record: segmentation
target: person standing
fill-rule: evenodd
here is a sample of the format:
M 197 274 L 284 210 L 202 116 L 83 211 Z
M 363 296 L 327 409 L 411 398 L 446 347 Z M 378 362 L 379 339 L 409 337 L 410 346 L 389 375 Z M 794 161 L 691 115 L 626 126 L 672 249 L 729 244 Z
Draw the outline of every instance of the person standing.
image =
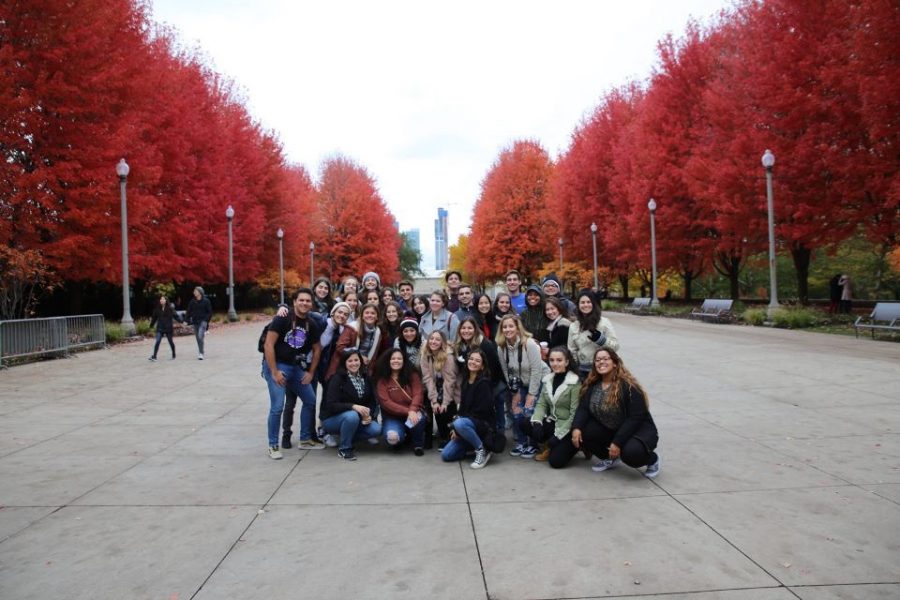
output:
M 188 305 L 186 317 L 188 322 L 193 326 L 198 349 L 198 360 L 204 360 L 204 347 L 205 337 L 212 315 L 212 307 L 209 298 L 206 296 L 202 287 L 198 286 L 193 289 L 193 296 Z
M 565 307 L 563 314 L 567 317 L 575 313 L 576 308 L 574 303 L 562 293 L 562 287 L 558 278 L 554 273 L 550 273 L 543 279 L 541 284 L 543 293 L 546 300 L 550 298 L 556 298 L 562 302 Z
M 453 311 L 460 320 L 465 316 L 470 315 L 477 315 L 477 308 L 474 303 L 474 293 L 470 284 L 463 283 L 459 285 L 457 297 L 458 299 L 458 305 L 457 310 Z
M 313 311 L 321 314 L 327 317 L 335 303 L 335 301 L 332 297 L 331 283 L 329 279 L 325 277 L 321 277 L 316 280 L 313 288 L 314 294 L 314 302 Z
M 578 297 L 576 318 L 569 327 L 567 346 L 578 364 L 579 371 L 582 376 L 586 376 L 592 367 L 591 361 L 597 349 L 604 348 L 616 351 L 619 349 L 619 343 L 611 322 L 603 316 L 600 304 L 591 290 L 582 290 Z
M 456 315 L 447 309 L 448 299 L 443 290 L 435 290 L 431 295 L 429 299 L 429 304 L 430 310 L 421 317 L 420 324 L 420 331 L 425 339 L 432 331 L 439 330 L 443 331 L 448 339 L 455 339 L 459 320 Z
M 840 313 L 849 314 L 852 310 L 852 286 L 850 276 L 846 274 L 842 274 L 839 283 L 842 290 L 840 304 Z
M 150 326 L 151 330 L 156 325 L 156 335 L 153 353 L 149 359 L 151 361 L 157 361 L 157 353 L 163 336 L 165 336 L 170 346 L 173 360 L 177 357 L 173 339 L 174 323 L 175 320 L 182 321 L 165 295 L 161 295 L 159 300 L 159 304 L 155 308 L 151 317 Z
M 545 305 L 543 294 L 540 287 L 535 285 L 528 286 L 525 296 L 526 298 L 526 307 L 519 315 L 526 330 L 533 336 L 537 338 L 542 335 L 548 324 L 544 309 Z
M 312 384 L 320 357 L 320 339 L 322 331 L 318 320 L 311 317 L 313 302 L 313 291 L 308 288 L 299 288 L 293 299 L 293 309 L 287 317 L 275 316 L 269 326 L 265 337 L 262 376 L 267 382 L 270 404 L 268 419 L 268 453 L 271 459 L 282 459 L 278 438 L 285 401 L 285 389 L 290 388 L 301 401 L 299 446 L 301 450 L 323 449 L 324 445 L 314 438 L 316 414 L 316 397 Z
M 521 287 L 522 281 L 521 274 L 516 270 L 509 270 L 505 276 L 505 281 L 510 299 L 511 305 L 516 314 L 520 314 L 525 309 L 526 303 L 525 294 L 522 293 Z
M 459 300 L 458 296 L 459 288 L 462 282 L 462 276 L 460 272 L 452 269 L 445 274 L 446 292 L 448 298 L 447 309 L 454 314 L 459 308 Z
M 397 301 L 400 305 L 403 311 L 404 315 L 410 314 L 412 310 L 412 306 L 411 305 L 414 291 L 413 284 L 407 280 L 399 281 L 398 288 L 398 297 Z

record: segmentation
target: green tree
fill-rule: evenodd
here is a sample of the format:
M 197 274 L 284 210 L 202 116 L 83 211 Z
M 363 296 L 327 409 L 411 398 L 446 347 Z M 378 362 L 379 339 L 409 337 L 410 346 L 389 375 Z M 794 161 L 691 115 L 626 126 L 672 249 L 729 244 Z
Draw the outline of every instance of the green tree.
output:
M 420 268 L 422 257 L 421 252 L 412 246 L 408 237 L 405 233 L 399 233 L 401 242 L 398 254 L 399 268 L 401 279 L 411 280 L 417 277 L 424 277 L 425 273 Z

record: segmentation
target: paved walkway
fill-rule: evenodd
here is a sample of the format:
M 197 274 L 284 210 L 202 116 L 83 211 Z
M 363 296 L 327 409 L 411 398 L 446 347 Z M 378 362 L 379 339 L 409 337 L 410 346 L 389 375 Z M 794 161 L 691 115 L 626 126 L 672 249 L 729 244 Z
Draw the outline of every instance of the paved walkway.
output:
M 900 598 L 900 344 L 834 336 L 613 314 L 627 363 L 648 389 L 661 436 L 662 474 L 653 482 L 627 467 L 596 475 L 582 458 L 563 471 L 509 456 L 497 457 L 482 471 L 441 463 L 435 451 L 422 458 L 365 447 L 356 463 L 341 462 L 334 451 L 288 452 L 282 462 L 267 459 L 264 422 L 268 404 L 255 346 L 261 324 L 216 328 L 208 340 L 208 361 L 196 361 L 192 338 L 178 338 L 179 359 L 148 363 L 150 341 L 0 371 L 0 598 L 7 599 L 416 599 L 520 599 L 650 597 L 741 600 Z

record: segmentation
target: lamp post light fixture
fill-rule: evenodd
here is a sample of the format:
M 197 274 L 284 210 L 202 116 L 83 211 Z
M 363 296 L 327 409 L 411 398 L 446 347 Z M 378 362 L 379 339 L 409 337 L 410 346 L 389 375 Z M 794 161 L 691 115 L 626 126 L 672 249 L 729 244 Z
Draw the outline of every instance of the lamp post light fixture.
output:
M 233 208 L 230 204 L 226 210 L 225 214 L 228 222 L 228 265 L 229 285 L 228 289 L 229 303 L 229 307 L 227 315 L 229 321 L 234 322 L 238 320 L 234 304 L 234 290 L 233 267 L 233 248 L 232 223 L 235 213 Z
M 651 259 L 652 273 L 650 306 L 659 305 L 657 289 L 656 245 L 655 238 L 655 213 L 657 206 L 655 201 L 652 197 L 647 204 L 650 214 L 651 244 Z
M 773 190 L 773 169 L 775 162 L 775 155 L 768 149 L 766 149 L 761 160 L 766 173 L 767 200 L 768 222 L 769 252 L 770 290 L 770 300 L 767 312 L 770 321 L 773 316 L 774 312 L 780 308 L 777 291 L 776 260 L 774 225 Z
M 310 241 L 309 247 L 310 251 L 310 287 L 312 287 L 314 282 L 314 259 L 315 245 L 313 241 Z
M 116 172 L 119 178 L 120 190 L 122 249 L 123 295 L 123 314 L 121 322 L 125 335 L 129 337 L 135 335 L 136 331 L 133 319 L 130 310 L 130 287 L 129 264 L 128 235 L 127 210 L 126 183 L 130 168 L 123 157 L 116 166 Z
M 593 250 L 593 276 L 594 290 L 599 292 L 598 271 L 597 246 L 596 236 L 598 229 L 596 223 L 592 223 L 590 227 L 592 236 Z
M 278 228 L 276 233 L 279 243 L 279 263 L 280 285 L 280 303 L 284 305 L 284 279 L 283 256 L 283 242 L 284 232 L 282 228 Z

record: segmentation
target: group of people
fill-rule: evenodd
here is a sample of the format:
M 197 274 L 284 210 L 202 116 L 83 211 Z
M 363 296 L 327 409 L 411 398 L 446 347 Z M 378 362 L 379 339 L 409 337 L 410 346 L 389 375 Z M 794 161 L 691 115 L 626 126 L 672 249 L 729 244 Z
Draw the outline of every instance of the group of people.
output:
M 298 448 L 312 450 L 336 446 L 342 460 L 356 460 L 359 446 L 384 442 L 398 452 L 407 447 L 418 457 L 436 444 L 445 462 L 472 457 L 471 468 L 482 469 L 496 452 L 506 452 L 506 428 L 512 429 L 511 456 L 548 462 L 552 468 L 563 468 L 580 452 L 600 459 L 592 468 L 600 473 L 623 462 L 652 478 L 659 474 L 658 436 L 645 391 L 621 361 L 619 341 L 594 292 L 583 289 L 573 301 L 562 295 L 560 281 L 552 274 L 523 291 L 521 274 L 511 270 L 505 277 L 507 290 L 491 298 L 463 282 L 459 272 L 446 273 L 446 288 L 415 296 L 412 282 L 401 281 L 396 289 L 382 286 L 378 274 L 369 271 L 360 279 L 345 277 L 336 291 L 325 277 L 295 292 L 290 306 L 282 305 L 261 338 L 262 374 L 269 389 L 268 456 L 279 460 L 292 445 L 294 409 L 300 399 Z M 320 429 L 316 429 L 316 396 L 321 386 Z

